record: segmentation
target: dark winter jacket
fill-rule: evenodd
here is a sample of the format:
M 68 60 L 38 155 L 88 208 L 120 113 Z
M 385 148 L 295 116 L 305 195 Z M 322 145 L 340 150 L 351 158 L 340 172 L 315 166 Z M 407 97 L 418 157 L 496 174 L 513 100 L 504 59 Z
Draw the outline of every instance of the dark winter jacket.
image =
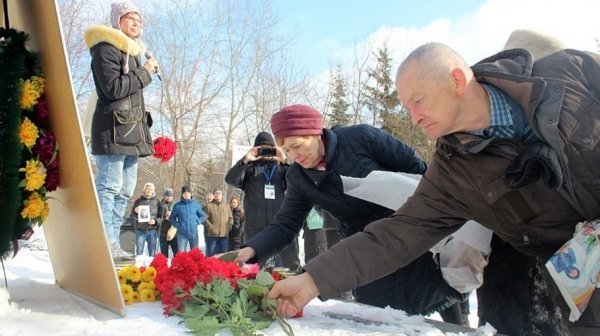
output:
M 239 207 L 231 209 L 233 219 L 233 223 L 231 229 L 229 233 L 229 249 L 230 251 L 239 249 L 243 242 L 242 238 L 243 236 L 245 225 L 245 214 L 244 210 Z
M 425 172 L 427 166 L 415 153 L 413 149 L 392 137 L 379 129 L 365 125 L 359 125 L 328 130 L 324 129 L 323 139 L 325 144 L 326 158 L 326 170 L 306 169 L 296 163 L 292 164 L 286 175 L 288 188 L 282 205 L 273 222 L 246 244 L 256 251 L 257 260 L 262 261 L 288 244 L 298 233 L 312 207 L 317 206 L 327 211 L 344 223 L 346 235 L 351 235 L 362 230 L 373 220 L 390 216 L 394 211 L 373 203 L 344 194 L 341 176 L 356 177 L 365 177 L 374 170 L 394 171 L 421 174 Z M 446 284 L 432 258 L 431 252 L 421 251 L 422 257 L 407 267 L 389 271 L 387 276 L 357 288 L 355 292 L 357 301 L 368 304 L 383 307 L 389 305 L 394 308 L 401 309 L 411 314 L 428 314 L 452 302 L 448 299 L 463 299 Z M 377 254 L 364 249 L 360 246 L 355 246 L 362 256 L 371 260 L 372 264 L 377 265 Z M 344 271 L 339 271 L 334 277 L 345 278 Z M 337 268 L 346 267 L 340 263 Z
M 230 185 L 240 189 L 244 191 L 245 230 L 247 239 L 251 238 L 273 221 L 275 215 L 279 209 L 283 200 L 286 187 L 285 178 L 289 165 L 285 164 L 277 164 L 270 160 L 258 160 L 244 165 L 242 158 L 229 170 L 225 177 L 225 181 Z M 265 184 L 273 185 L 275 190 L 275 199 L 265 199 Z
M 258 259 L 266 258 L 287 245 L 299 233 L 308 214 L 315 205 L 329 212 L 346 226 L 346 235 L 361 231 L 371 221 L 391 215 L 393 211 L 385 207 L 344 194 L 341 176 L 358 177 L 365 177 L 374 170 L 394 171 L 423 174 L 428 166 L 415 154 L 414 149 L 395 139 L 379 129 L 366 125 L 358 125 L 338 128 L 332 130 L 324 129 L 323 137 L 326 149 L 326 170 L 306 169 L 296 163 L 292 164 L 287 173 L 287 191 L 282 205 L 273 222 L 257 236 L 246 243 L 255 249 Z
M 198 234 L 198 230 L 197 226 L 202 224 L 205 220 L 206 216 L 200 203 L 193 199 L 182 199 L 174 205 L 169 220 L 172 226 L 177 227 L 177 234 L 188 237 Z
M 92 57 L 91 68 L 98 98 L 92 121 L 91 138 L 92 155 L 106 155 L 113 154 L 122 155 L 147 156 L 153 154 L 154 150 L 150 129 L 152 122 L 150 114 L 145 111 L 143 88 L 151 83 L 150 73 L 144 68 L 141 59 L 144 47 L 128 37 L 120 30 L 101 25 L 97 25 L 89 28 L 85 33 L 85 40 Z M 128 66 L 125 65 L 128 58 Z
M 169 218 L 167 215 L 167 211 L 172 211 L 173 205 L 174 207 L 174 202 L 167 203 L 164 198 L 162 201 L 161 199 L 161 204 L 163 208 L 163 221 L 160 226 L 159 231 L 159 239 L 162 241 L 166 241 L 167 233 L 171 225 Z M 172 238 L 176 239 L 177 234 Z
M 317 284 L 320 294 L 326 298 L 382 276 L 399 267 L 403 266 L 455 231 L 469 218 L 493 230 L 497 235 L 520 251 L 546 259 L 572 236 L 576 224 L 584 218 L 571 204 L 576 205 L 588 220 L 600 216 L 600 179 L 595 171 L 600 165 L 599 145 L 600 127 L 596 127 L 600 122 L 600 56 L 572 50 L 564 50 L 542 58 L 532 65 L 531 55 L 527 51 L 514 49 L 502 52 L 474 66 L 473 70 L 478 81 L 497 86 L 521 104 L 537 136 L 556 150 L 563 170 L 564 185 L 558 189 L 549 189 L 541 179 L 517 189 L 510 188 L 505 178 L 505 171 L 512 161 L 528 147 L 519 140 L 498 138 L 486 139 L 463 133 L 454 133 L 440 139 L 432 162 L 413 195 L 393 216 L 372 223 L 361 233 L 340 242 L 327 253 L 318 256 L 305 266 Z M 551 75 L 553 79 L 536 77 Z M 372 256 L 377 256 L 377 262 L 373 262 Z
M 157 230 L 161 224 L 163 220 L 163 209 L 162 204 L 159 200 L 154 197 L 148 198 L 143 195 L 141 197 L 135 200 L 132 207 L 132 211 L 130 217 L 135 224 L 135 229 L 145 231 L 150 230 Z M 155 220 L 155 224 L 151 225 L 147 222 L 138 222 L 138 214 L 133 209 L 139 206 L 143 206 L 145 205 L 149 206 L 150 212 L 149 218 Z

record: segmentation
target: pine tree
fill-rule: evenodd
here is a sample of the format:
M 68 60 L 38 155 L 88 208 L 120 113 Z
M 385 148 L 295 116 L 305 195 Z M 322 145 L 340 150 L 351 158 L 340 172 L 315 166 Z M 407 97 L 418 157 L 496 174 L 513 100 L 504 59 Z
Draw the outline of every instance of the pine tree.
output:
M 403 107 L 398 98 L 391 75 L 391 59 L 388 48 L 385 44 L 383 49 L 379 49 L 377 55 L 377 63 L 374 70 L 368 72 L 375 85 L 367 86 L 367 96 L 365 103 L 368 108 L 372 113 L 374 121 L 373 125 L 380 125 L 384 131 L 407 144 L 411 145 L 425 161 L 430 161 L 435 147 L 435 142 L 428 139 L 419 127 L 412 124 L 411 117 Z
M 369 76 L 373 84 L 366 87 L 366 93 L 365 104 L 372 114 L 373 118 L 373 126 L 380 125 L 386 131 L 390 131 L 394 125 L 389 123 L 394 120 L 389 120 L 392 115 L 398 112 L 400 103 L 396 94 L 391 76 L 391 58 L 386 44 L 382 49 L 378 49 L 376 56 L 377 59 L 376 68 L 369 71 Z
M 329 105 L 331 109 L 331 113 L 329 117 L 329 124 L 331 127 L 340 126 L 345 126 L 349 124 L 350 118 L 347 112 L 350 104 L 347 101 L 347 94 L 346 90 L 347 86 L 346 82 L 342 74 L 342 70 L 339 64 L 336 72 L 332 74 L 332 99 Z

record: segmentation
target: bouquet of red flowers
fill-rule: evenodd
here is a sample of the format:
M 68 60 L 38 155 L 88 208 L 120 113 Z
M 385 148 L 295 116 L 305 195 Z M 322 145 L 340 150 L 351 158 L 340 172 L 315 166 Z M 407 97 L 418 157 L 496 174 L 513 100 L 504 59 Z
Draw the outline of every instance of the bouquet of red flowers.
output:
M 154 280 L 156 288 L 161 294 L 165 315 L 177 315 L 183 318 L 185 325 L 196 334 L 213 335 L 224 328 L 230 328 L 234 334 L 253 334 L 258 330 L 268 327 L 274 320 L 278 321 L 287 334 L 293 335 L 291 328 L 276 312 L 277 301 L 265 299 L 267 294 L 275 282 L 271 273 L 260 271 L 258 265 L 253 265 L 241 267 L 234 263 L 215 258 L 208 258 L 198 249 L 193 249 L 188 252 L 179 252 L 171 261 L 170 267 L 165 256 L 161 254 L 156 255 L 151 264 L 158 272 Z

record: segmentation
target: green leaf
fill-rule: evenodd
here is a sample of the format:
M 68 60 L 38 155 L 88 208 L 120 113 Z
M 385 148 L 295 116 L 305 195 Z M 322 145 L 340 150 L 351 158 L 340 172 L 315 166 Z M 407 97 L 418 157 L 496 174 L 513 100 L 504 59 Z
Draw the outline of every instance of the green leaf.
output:
M 238 254 L 238 251 L 231 251 L 226 253 L 225 253 L 218 258 L 218 259 L 229 262 L 233 261 L 237 258 Z
M 260 285 L 270 288 L 274 285 L 275 281 L 271 274 L 270 273 L 263 270 L 262 270 L 257 273 L 256 280 Z
M 233 303 L 231 306 L 231 314 L 233 315 L 232 318 L 235 317 L 243 318 L 245 315 L 245 313 L 243 305 L 240 299 L 241 298 L 237 298 Z
M 227 298 L 231 297 L 235 291 L 231 285 L 229 281 L 222 279 L 213 279 L 209 285 L 211 285 L 213 294 L 214 292 L 214 300 L 218 302 L 223 302 Z
M 266 296 L 269 291 L 269 289 L 257 283 L 254 283 L 249 286 L 246 290 L 249 296 L 262 297 Z
M 207 305 L 187 304 L 185 307 L 185 309 L 182 314 L 183 317 L 190 317 L 194 318 L 198 317 L 199 318 L 203 317 L 209 313 L 210 309 L 211 308 Z
M 237 284 L 238 288 L 246 288 L 250 285 L 250 281 L 248 279 L 244 278 L 237 280 Z
M 208 335 L 213 336 L 221 330 L 227 327 L 227 325 L 220 323 L 216 317 L 204 317 L 202 318 L 189 318 L 184 320 L 184 325 L 191 331 L 196 335 Z

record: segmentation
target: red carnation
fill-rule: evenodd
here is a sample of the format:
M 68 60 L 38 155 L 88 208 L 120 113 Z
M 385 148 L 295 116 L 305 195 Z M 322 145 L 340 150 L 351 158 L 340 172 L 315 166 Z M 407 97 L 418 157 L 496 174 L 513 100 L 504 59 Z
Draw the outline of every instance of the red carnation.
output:
M 45 130 L 38 139 L 36 144 L 33 148 L 33 153 L 36 154 L 44 165 L 48 165 L 53 156 L 56 151 L 56 140 L 54 134 L 49 130 Z
M 47 102 L 44 94 L 42 94 L 38 99 L 37 103 L 34 107 L 35 113 L 39 122 L 44 126 L 47 126 L 48 124 L 49 115 Z
M 59 156 L 56 156 L 46 167 L 46 189 L 48 192 L 55 191 L 57 188 L 59 184 Z
M 161 160 L 161 162 L 168 162 L 174 155 L 176 151 L 177 146 L 174 141 L 167 137 L 159 137 L 154 140 L 154 157 Z

